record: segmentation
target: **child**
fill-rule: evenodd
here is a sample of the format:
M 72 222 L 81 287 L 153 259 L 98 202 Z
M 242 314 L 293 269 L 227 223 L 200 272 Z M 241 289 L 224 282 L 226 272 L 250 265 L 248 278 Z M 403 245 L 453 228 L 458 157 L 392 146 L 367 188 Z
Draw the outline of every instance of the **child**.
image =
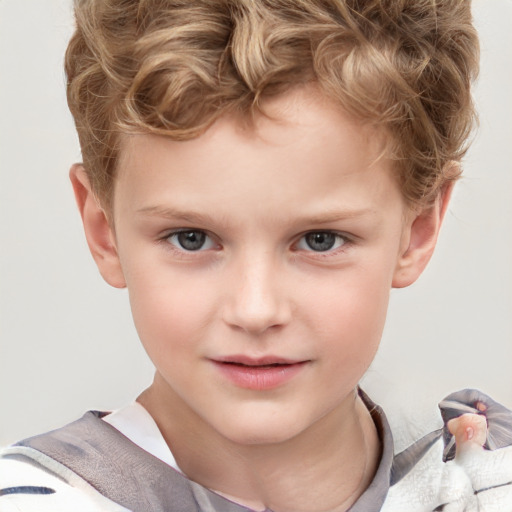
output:
M 127 287 L 139 336 L 157 369 L 154 382 L 133 405 L 110 414 L 90 413 L 66 428 L 25 441 L 4 451 L 1 463 L 0 510 L 156 510 L 394 511 L 432 510 L 503 510 L 512 505 L 511 413 L 478 391 L 451 394 L 441 405 L 446 425 L 393 457 L 392 436 L 383 413 L 357 386 L 374 355 L 382 333 L 390 288 L 408 286 L 418 278 L 432 254 L 469 133 L 473 116 L 469 85 L 476 72 L 477 45 L 467 2 L 415 2 L 229 1 L 80 1 L 76 3 L 77 29 L 67 53 L 68 96 L 81 141 L 84 164 L 72 167 L 71 177 L 91 252 L 105 281 L 116 287 Z

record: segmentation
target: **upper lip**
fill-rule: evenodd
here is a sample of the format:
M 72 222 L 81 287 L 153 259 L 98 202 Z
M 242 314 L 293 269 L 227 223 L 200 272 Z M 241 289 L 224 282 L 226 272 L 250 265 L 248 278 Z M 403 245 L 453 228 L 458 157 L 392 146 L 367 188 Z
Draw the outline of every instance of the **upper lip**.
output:
M 306 360 L 285 358 L 279 356 L 269 355 L 258 357 L 253 357 L 239 354 L 241 355 L 232 355 L 213 358 L 214 362 L 238 364 L 249 366 L 257 366 L 276 365 L 280 364 L 284 365 L 288 365 L 306 362 Z

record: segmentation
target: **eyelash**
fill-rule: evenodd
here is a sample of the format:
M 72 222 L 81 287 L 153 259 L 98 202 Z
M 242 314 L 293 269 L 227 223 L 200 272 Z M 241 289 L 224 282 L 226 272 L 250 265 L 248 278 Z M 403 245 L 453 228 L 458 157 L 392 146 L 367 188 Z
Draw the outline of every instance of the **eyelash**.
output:
M 347 249 L 347 245 L 351 242 L 350 238 L 344 234 L 334 231 L 328 230 L 320 231 L 308 231 L 301 236 L 295 244 L 296 248 L 301 244 L 305 244 L 309 246 L 309 249 L 303 248 L 299 248 L 299 250 L 304 250 L 309 253 L 312 253 L 316 255 L 321 255 L 325 257 L 339 253 Z M 310 245 L 307 240 L 308 236 L 317 236 L 320 235 L 324 237 L 327 236 L 325 235 L 334 237 L 333 243 L 335 245 L 325 250 L 315 251 Z
M 353 240 L 346 234 L 330 230 L 312 230 L 302 234 L 293 245 L 294 251 L 303 251 L 317 257 L 327 257 L 338 254 L 345 251 L 353 244 Z M 221 247 L 214 240 L 213 236 L 203 229 L 188 228 L 186 229 L 180 229 L 167 233 L 158 240 L 165 244 L 168 248 L 181 255 L 190 255 L 207 251 L 214 248 L 211 245 Z M 196 250 L 191 250 L 187 249 L 180 243 L 172 243 L 171 239 L 176 238 L 181 234 L 192 234 L 194 233 L 204 235 L 210 242 L 210 246 L 206 248 L 201 247 Z M 305 238 L 312 235 L 332 235 L 336 238 L 334 243 L 339 245 L 329 248 L 324 251 L 316 251 L 310 247 L 309 249 L 299 247 L 300 244 L 308 244 Z
M 188 254 L 199 253 L 214 248 L 210 246 L 205 249 L 201 246 L 198 250 L 190 250 L 185 248 L 181 243 L 179 245 L 171 242 L 171 239 L 176 238 L 176 239 L 182 234 L 197 234 L 204 235 L 207 240 L 211 243 L 208 245 L 215 245 L 215 243 L 212 236 L 205 231 L 200 229 L 195 229 L 182 229 L 176 230 L 166 234 L 161 240 L 161 241 L 165 243 L 178 253 Z

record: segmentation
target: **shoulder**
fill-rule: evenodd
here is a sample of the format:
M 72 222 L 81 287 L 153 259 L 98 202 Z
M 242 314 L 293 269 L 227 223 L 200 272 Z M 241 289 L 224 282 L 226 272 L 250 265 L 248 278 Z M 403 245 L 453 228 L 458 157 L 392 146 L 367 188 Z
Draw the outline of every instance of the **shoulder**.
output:
M 86 511 L 125 512 L 132 510 L 161 510 L 155 504 L 163 503 L 172 505 L 173 510 L 184 512 L 196 510 L 194 489 L 186 477 L 161 460 L 155 457 L 134 443 L 111 425 L 102 420 L 104 413 L 89 411 L 80 419 L 59 429 L 23 441 L 5 450 L 0 458 L 3 465 L 2 474 L 12 473 L 13 477 L 6 478 L 0 481 L 3 494 L 0 498 L 0 510 L 7 512 L 11 510 L 33 512 L 72 510 L 76 512 Z
M 503 511 L 512 509 L 512 412 L 486 395 L 476 390 L 464 390 L 450 395 L 438 404 L 444 425 L 439 429 L 428 434 L 395 456 L 393 481 L 386 504 L 389 508 L 383 509 L 395 512 L 420 510 L 425 511 L 430 510 L 461 511 L 468 510 Z
M 0 451 L 0 511 L 5 512 L 61 512 L 73 510 L 73 512 L 129 512 L 127 509 L 106 498 L 76 473 L 54 458 L 29 446 L 19 445 L 13 445 Z
M 0 511 L 5 512 L 70 512 L 98 512 L 102 511 L 117 512 L 128 512 L 126 509 L 105 498 L 85 481 L 63 465 L 39 452 L 30 448 L 13 446 L 0 451 Z

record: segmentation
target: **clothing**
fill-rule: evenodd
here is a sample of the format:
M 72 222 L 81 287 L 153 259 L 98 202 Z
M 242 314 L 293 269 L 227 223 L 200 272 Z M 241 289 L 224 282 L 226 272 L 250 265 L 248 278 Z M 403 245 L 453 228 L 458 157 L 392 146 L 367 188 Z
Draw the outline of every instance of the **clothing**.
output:
M 107 413 L 89 412 L 81 419 L 61 429 L 26 440 L 3 451 L 0 460 L 0 512 L 84 511 L 135 512 L 161 511 L 184 512 L 245 512 L 249 510 L 189 480 L 180 471 L 151 417 L 138 405 L 108 418 Z M 440 404 L 445 423 L 465 413 L 484 414 L 475 404 L 484 404 L 488 427 L 486 449 L 473 446 L 468 453 L 454 450 L 451 435 L 446 427 L 430 433 L 399 454 L 393 456 L 393 438 L 384 412 L 360 393 L 375 422 L 382 445 L 382 453 L 378 469 L 370 486 L 351 508 L 350 512 L 377 512 L 470 511 L 503 512 L 512 511 L 512 413 L 478 391 L 466 390 L 451 395 Z
M 129 405 L 102 417 L 102 420 L 111 425 L 138 446 L 144 450 L 173 468 L 181 472 L 169 447 L 162 436 L 158 427 L 152 417 L 142 405 L 136 402 Z

